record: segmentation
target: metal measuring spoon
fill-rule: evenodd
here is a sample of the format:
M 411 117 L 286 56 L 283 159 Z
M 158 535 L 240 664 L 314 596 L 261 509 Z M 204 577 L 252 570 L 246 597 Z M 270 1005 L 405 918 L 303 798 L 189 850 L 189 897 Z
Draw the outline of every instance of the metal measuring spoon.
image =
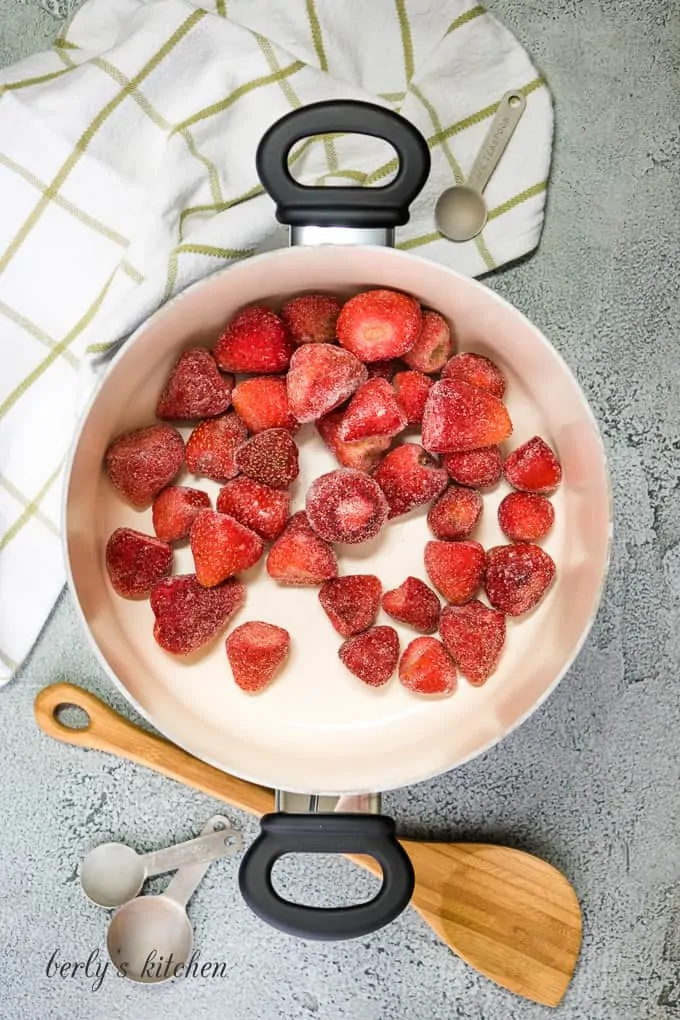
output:
M 488 212 L 483 193 L 526 107 L 526 99 L 520 91 L 509 91 L 502 97 L 493 120 L 465 184 L 452 186 L 442 193 L 435 208 L 435 219 L 439 231 L 449 239 L 458 242 L 467 241 L 479 234 L 486 224 Z

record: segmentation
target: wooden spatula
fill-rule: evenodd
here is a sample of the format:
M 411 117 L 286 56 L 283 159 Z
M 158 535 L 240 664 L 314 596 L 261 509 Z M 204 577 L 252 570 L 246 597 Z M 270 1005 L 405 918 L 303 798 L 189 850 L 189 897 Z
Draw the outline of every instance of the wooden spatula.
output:
M 565 877 L 551 865 L 527 853 L 500 846 L 474 843 L 444 843 L 401 840 L 413 863 L 416 879 L 412 905 L 446 944 L 472 967 L 513 993 L 547 1006 L 558 1006 L 573 975 L 581 944 L 581 912 L 575 892 Z M 39 692 L 34 705 L 36 721 L 45 734 L 67 743 L 108 752 L 147 767 L 257 816 L 273 811 L 274 804 L 272 791 L 228 775 L 192 756 L 171 743 L 132 724 L 87 691 L 67 683 L 57 683 Z M 89 716 L 88 726 L 77 729 L 65 725 L 55 713 L 66 704 L 79 707 Z M 371 857 L 351 858 L 379 876 L 379 867 Z

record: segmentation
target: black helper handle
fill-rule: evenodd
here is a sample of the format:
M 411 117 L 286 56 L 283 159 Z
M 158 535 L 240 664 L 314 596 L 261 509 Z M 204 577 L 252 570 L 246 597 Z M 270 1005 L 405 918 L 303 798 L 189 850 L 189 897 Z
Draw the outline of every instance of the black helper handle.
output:
M 415 881 L 411 861 L 396 837 L 393 820 L 384 816 L 344 813 L 320 813 L 314 814 L 272 813 L 262 817 L 260 834 L 243 857 L 239 873 L 239 886 L 245 902 L 265 922 L 291 935 L 310 940 L 343 940 L 367 935 L 392 921 L 406 908 L 412 895 Z M 296 904 L 279 896 L 272 886 L 271 873 L 275 862 L 286 853 L 347 853 L 368 854 L 376 859 L 383 871 L 383 884 L 375 898 L 368 902 L 348 907 L 321 908 Z
M 257 171 L 263 185 L 276 203 L 279 222 L 296 226 L 342 226 L 356 228 L 391 228 L 408 222 L 410 205 L 425 184 L 430 170 L 430 153 L 425 139 L 415 126 L 395 112 L 374 104 L 352 100 L 331 100 L 304 106 L 288 114 L 272 125 L 260 141 L 256 156 Z M 314 187 L 302 185 L 293 179 L 288 168 L 288 157 L 291 147 L 302 138 L 333 132 L 357 133 L 381 138 L 391 144 L 397 152 L 399 163 L 397 175 L 390 183 L 378 188 L 352 187 Z

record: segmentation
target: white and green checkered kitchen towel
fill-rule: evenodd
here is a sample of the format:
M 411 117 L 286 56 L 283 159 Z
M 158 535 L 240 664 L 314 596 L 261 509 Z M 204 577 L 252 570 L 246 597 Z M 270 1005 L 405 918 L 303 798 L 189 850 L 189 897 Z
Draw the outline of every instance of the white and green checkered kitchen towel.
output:
M 541 232 L 552 141 L 552 106 L 546 84 L 517 40 L 483 8 L 461 0 L 214 0 L 87 0 L 53 49 L 0 71 L 0 684 L 11 677 L 30 650 L 64 582 L 59 526 L 63 458 L 75 428 L 76 409 L 95 382 L 90 356 L 130 334 L 162 302 L 192 282 L 232 262 L 286 241 L 255 174 L 254 155 L 259 138 L 271 123 L 298 105 L 327 98 L 368 99 L 393 107 L 415 123 L 427 138 L 433 158 L 430 180 L 414 206 L 410 223 L 398 232 L 398 245 L 475 276 L 533 250 Z M 464 180 L 503 92 L 521 88 L 528 100 L 523 120 L 487 190 L 490 218 L 482 236 L 461 246 L 439 237 L 432 218 L 436 198 L 445 187 Z M 294 150 L 297 176 L 305 183 L 382 183 L 395 167 L 386 143 L 354 136 L 310 140 Z

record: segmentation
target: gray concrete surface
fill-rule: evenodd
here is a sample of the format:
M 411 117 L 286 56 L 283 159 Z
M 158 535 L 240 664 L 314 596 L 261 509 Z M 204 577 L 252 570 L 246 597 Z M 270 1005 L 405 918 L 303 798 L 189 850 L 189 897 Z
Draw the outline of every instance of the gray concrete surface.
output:
M 585 929 L 582 955 L 574 981 L 555 1016 L 568 1020 L 666 1020 L 680 1015 L 680 810 L 678 798 L 680 521 L 678 506 L 680 375 L 678 345 L 680 90 L 680 7 L 676 0 L 636 3 L 625 0 L 492 0 L 491 6 L 523 40 L 549 78 L 557 108 L 557 143 L 547 225 L 539 254 L 488 281 L 545 330 L 581 380 L 606 435 L 616 495 L 616 543 L 605 603 L 581 658 L 546 705 L 500 747 L 454 773 L 386 797 L 404 833 L 443 838 L 479 838 L 520 846 L 547 858 L 569 875 L 583 904 Z M 49 977 L 45 970 L 55 950 L 60 961 L 84 961 L 93 950 L 103 951 L 104 913 L 82 900 L 75 869 L 86 850 L 107 838 L 128 840 L 141 850 L 194 834 L 219 804 L 132 765 L 51 742 L 35 731 L 31 706 L 36 690 L 56 679 L 70 679 L 99 693 L 130 716 L 85 649 L 68 597 L 62 599 L 24 673 L 2 695 L 2 781 L 0 785 L 0 1016 L 29 1020 L 83 1018 L 90 1020 L 158 1020 L 220 1016 L 230 1020 L 325 1019 L 539 1020 L 552 1012 L 517 999 L 475 974 L 443 947 L 413 911 L 371 938 L 348 944 L 303 944 L 268 929 L 250 916 L 234 891 L 235 863 L 216 864 L 190 906 L 203 961 L 226 962 L 226 977 L 190 979 L 160 988 L 143 990 L 108 973 L 95 991 L 96 979 Z M 2 0 L 1 57 L 6 61 L 44 38 L 29 25 L 58 26 L 52 14 Z M 369 889 L 364 877 L 338 861 L 289 872 L 292 885 L 312 887 L 320 902 L 345 889 L 348 899 Z M 255 831 L 247 818 L 237 816 L 247 835 Z

